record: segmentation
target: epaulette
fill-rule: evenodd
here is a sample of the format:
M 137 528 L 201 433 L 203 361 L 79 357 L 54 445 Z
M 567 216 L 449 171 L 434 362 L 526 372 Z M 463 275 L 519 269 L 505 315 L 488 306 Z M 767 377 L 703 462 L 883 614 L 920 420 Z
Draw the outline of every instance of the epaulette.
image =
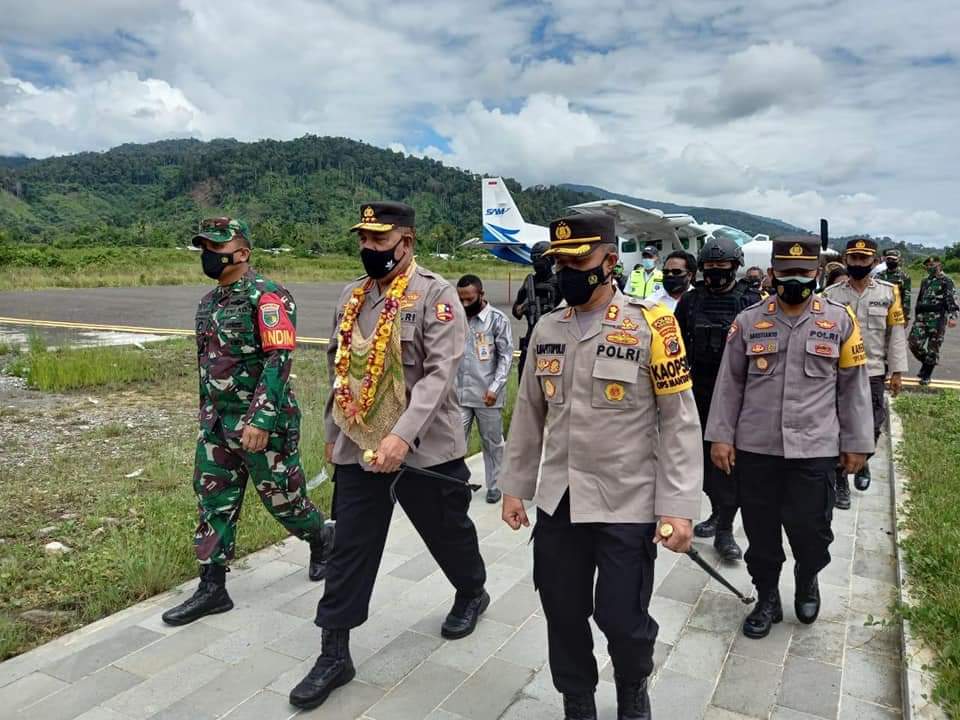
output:
M 821 298 L 827 303 L 839 308 L 846 310 L 850 310 L 849 306 L 845 303 L 840 302 L 826 296 L 820 295 Z
M 741 312 L 744 312 L 751 309 L 759 307 L 766 304 L 769 298 L 769 295 L 768 298 L 763 298 L 761 297 L 759 301 L 755 303 L 744 308 Z
M 641 298 L 634 296 L 627 296 L 628 298 L 627 302 L 631 305 L 639 305 L 648 309 L 651 309 L 660 303 L 656 301 L 649 298 Z
M 895 284 L 888 281 L 882 279 L 878 277 L 874 277 L 875 282 L 876 282 L 881 285 L 891 287 L 895 287 Z
M 568 310 L 569 306 L 561 303 L 561 304 L 546 313 L 545 313 L 544 317 L 555 313 L 561 310 Z

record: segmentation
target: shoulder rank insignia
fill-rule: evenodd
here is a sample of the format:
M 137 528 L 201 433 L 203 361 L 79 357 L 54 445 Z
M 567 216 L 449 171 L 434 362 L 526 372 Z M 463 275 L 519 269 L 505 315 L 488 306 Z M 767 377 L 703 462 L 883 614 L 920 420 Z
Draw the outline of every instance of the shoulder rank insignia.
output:
M 618 305 L 611 305 L 607 308 L 606 315 L 606 319 L 609 321 L 616 321 L 619 316 L 620 309 Z

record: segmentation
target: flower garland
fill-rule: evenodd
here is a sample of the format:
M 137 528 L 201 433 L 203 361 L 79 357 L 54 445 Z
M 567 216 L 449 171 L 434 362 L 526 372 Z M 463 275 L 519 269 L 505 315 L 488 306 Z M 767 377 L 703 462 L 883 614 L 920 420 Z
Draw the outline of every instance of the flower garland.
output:
M 335 400 L 349 421 L 362 424 L 375 399 L 380 380 L 383 375 L 390 338 L 403 296 L 408 285 L 414 266 L 412 262 L 407 272 L 395 278 L 386 293 L 385 302 L 373 334 L 373 348 L 368 354 L 365 371 L 359 391 L 359 399 L 354 398 L 348 379 L 352 357 L 352 337 L 357 318 L 365 300 L 366 292 L 374 281 L 370 280 L 354 289 L 345 307 L 339 330 L 339 340 L 335 360 L 336 370 L 334 388 Z

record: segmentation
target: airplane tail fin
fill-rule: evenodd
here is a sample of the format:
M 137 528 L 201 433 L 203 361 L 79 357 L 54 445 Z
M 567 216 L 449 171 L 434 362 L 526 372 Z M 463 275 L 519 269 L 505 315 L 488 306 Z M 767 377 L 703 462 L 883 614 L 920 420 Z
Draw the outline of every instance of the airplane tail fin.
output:
M 525 223 L 523 218 L 503 180 L 498 178 L 483 178 L 482 203 L 482 221 L 484 225 L 491 224 L 511 230 L 517 230 L 524 227 Z

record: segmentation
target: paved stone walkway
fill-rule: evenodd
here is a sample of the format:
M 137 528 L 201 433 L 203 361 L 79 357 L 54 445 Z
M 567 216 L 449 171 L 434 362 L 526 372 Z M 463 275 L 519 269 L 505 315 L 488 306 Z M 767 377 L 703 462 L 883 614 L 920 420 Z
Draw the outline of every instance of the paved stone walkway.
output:
M 763 641 L 749 641 L 738 632 L 746 607 L 686 559 L 662 550 L 657 561 L 657 586 L 650 610 L 661 626 L 652 689 L 654 716 L 663 720 L 761 718 L 800 720 L 807 718 L 897 718 L 900 714 L 900 651 L 897 631 L 864 624 L 869 616 L 885 616 L 894 589 L 893 528 L 886 448 L 873 461 L 874 483 L 868 494 L 856 496 L 852 510 L 836 514 L 832 564 L 820 577 L 825 606 L 815 626 L 799 626 L 792 611 L 792 573 L 788 567 L 781 587 L 786 619 Z M 0 718 L 43 720 L 214 720 L 279 720 L 294 716 L 286 694 L 310 667 L 319 648 L 319 630 L 310 622 L 323 588 L 306 580 L 307 545 L 293 539 L 250 557 L 228 577 L 236 609 L 183 628 L 168 628 L 160 620 L 161 612 L 195 587 L 194 581 L 0 665 Z M 392 526 L 368 622 L 351 635 L 359 679 L 333 694 L 325 705 L 298 718 L 397 720 L 543 720 L 563 717 L 546 662 L 545 625 L 531 581 L 529 530 L 513 533 L 500 522 L 498 507 L 486 505 L 478 493 L 471 509 L 480 534 L 493 602 L 472 637 L 449 643 L 439 637 L 440 623 L 452 600 L 452 591 L 399 508 Z M 616 717 L 612 673 L 602 637 L 597 633 L 597 656 L 603 670 L 598 695 L 600 719 Z M 742 590 L 750 587 L 742 564 L 723 571 Z M 701 554 L 717 563 L 712 546 L 703 545 Z M 476 458 L 470 464 L 478 476 L 483 470 Z

